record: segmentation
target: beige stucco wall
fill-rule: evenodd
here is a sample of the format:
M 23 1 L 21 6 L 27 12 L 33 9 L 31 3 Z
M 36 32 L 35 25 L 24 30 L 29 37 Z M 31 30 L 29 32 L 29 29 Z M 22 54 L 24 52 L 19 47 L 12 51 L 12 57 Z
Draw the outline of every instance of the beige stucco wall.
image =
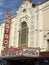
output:
M 43 11 L 43 29 L 48 31 L 49 29 L 49 8 Z
M 39 33 L 39 46 L 41 47 L 41 51 L 47 50 L 47 46 L 48 48 L 47 43 L 47 34 L 49 31 L 48 32 L 49 28 L 49 1 L 48 1 L 40 5 L 39 6 L 39 30 L 41 30 Z
M 48 47 L 47 43 L 48 45 L 47 40 L 47 35 L 49 32 L 49 8 L 43 11 L 43 34 L 46 35 L 45 43 L 46 42 L 45 44 L 48 49 Z

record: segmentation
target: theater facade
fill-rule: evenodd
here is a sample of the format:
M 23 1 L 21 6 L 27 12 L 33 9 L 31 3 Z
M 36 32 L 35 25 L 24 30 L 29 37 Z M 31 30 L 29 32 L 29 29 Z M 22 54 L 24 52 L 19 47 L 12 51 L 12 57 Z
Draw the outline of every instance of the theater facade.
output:
M 5 19 L 1 25 L 0 26 L 0 58 L 10 59 L 13 58 L 13 59 L 18 58 L 39 58 L 37 59 L 42 58 L 46 58 L 44 57 L 49 58 L 49 0 L 46 1 L 42 3 L 39 3 L 36 5 L 32 2 L 29 0 L 24 0 L 24 1 L 20 6 L 16 12 L 17 13 L 13 16 L 11 16 L 10 12 L 7 12 L 5 18 Z

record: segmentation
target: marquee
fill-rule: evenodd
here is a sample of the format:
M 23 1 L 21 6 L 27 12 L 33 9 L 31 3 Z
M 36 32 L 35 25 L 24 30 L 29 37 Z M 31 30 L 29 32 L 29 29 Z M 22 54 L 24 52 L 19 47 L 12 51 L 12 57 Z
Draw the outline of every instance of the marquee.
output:
M 1 56 L 4 57 L 12 57 L 16 56 L 16 57 L 20 56 L 29 57 L 38 57 L 40 53 L 39 48 L 31 48 L 27 47 L 19 48 L 15 48 L 11 47 L 11 48 L 4 50 L 1 52 Z

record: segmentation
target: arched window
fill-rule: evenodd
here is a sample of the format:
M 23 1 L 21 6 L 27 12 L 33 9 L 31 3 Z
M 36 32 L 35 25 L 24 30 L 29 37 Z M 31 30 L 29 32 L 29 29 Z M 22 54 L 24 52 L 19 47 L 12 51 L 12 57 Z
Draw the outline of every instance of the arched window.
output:
M 19 47 L 22 47 L 27 46 L 28 42 L 28 30 L 27 23 L 25 21 L 21 23 L 21 28 L 19 32 Z

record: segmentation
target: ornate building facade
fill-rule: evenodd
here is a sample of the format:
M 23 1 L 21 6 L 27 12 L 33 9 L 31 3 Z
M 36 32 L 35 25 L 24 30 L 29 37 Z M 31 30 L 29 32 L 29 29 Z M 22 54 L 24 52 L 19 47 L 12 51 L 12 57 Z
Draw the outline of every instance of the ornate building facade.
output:
M 11 46 L 15 48 L 22 47 L 29 47 L 36 48 L 40 48 L 41 53 L 42 52 L 47 51 L 49 51 L 49 1 L 44 2 L 37 5 L 33 5 L 35 4 L 29 1 L 30 0 L 25 0 L 22 4 L 18 9 L 16 12 L 16 15 L 12 17 L 11 18 L 10 34 L 9 39 L 9 43 L 8 48 L 12 47 Z M 5 21 L 4 19 L 4 24 L 3 22 L 0 26 L 0 52 L 1 54 L 1 50 L 5 49 L 7 47 L 3 45 L 4 35 L 5 25 Z

